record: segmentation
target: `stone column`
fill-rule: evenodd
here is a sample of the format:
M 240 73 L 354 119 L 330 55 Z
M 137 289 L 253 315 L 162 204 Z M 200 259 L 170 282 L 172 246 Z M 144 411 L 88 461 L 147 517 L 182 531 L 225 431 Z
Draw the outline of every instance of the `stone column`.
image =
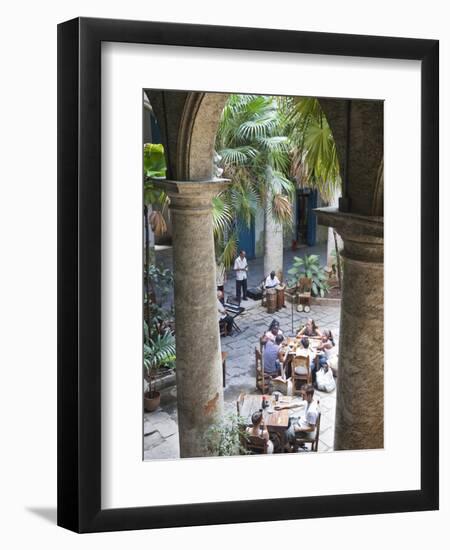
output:
M 184 182 L 164 180 L 155 180 L 156 184 L 164 189 L 170 198 L 170 207 L 173 231 L 173 254 L 176 342 L 176 372 L 180 457 L 206 456 L 205 435 L 210 426 L 220 420 L 223 414 L 223 395 L 220 339 L 218 322 L 212 213 L 212 198 L 227 185 L 227 180 L 217 179 L 212 181 L 193 182 L 189 181 Z
M 275 220 L 271 212 L 266 206 L 265 215 L 264 240 L 264 276 L 267 277 L 273 269 L 277 275 L 281 272 L 283 272 L 283 226 Z M 285 272 L 284 276 L 285 280 L 287 276 Z
M 341 236 L 344 243 L 343 255 L 344 273 L 341 305 L 335 434 L 334 450 L 355 449 L 374 449 L 383 448 L 384 440 L 384 275 L 383 218 L 344 213 L 332 208 L 317 209 L 319 224 L 333 226 Z

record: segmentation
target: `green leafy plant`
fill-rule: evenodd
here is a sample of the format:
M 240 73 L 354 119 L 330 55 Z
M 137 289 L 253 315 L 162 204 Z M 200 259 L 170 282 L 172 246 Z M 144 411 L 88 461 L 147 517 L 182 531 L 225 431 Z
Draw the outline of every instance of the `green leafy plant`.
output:
M 327 282 L 328 276 L 324 268 L 320 266 L 318 255 L 312 254 L 310 256 L 306 255 L 302 258 L 294 257 L 292 268 L 288 269 L 289 279 L 289 285 L 293 286 L 297 284 L 299 279 L 303 277 L 311 278 L 312 282 L 312 295 L 322 297 L 330 290 Z
M 206 444 L 208 452 L 214 456 L 232 456 L 240 454 L 248 454 L 245 445 L 246 436 L 245 423 L 242 417 L 233 413 L 229 413 L 218 423 L 211 426 L 206 434 Z
M 152 397 L 155 391 L 155 386 L 156 374 L 159 367 L 174 368 L 176 358 L 175 339 L 171 332 L 167 331 L 162 334 L 157 333 L 153 337 L 149 335 L 148 328 L 144 323 L 144 364 L 149 382 L 149 396 Z

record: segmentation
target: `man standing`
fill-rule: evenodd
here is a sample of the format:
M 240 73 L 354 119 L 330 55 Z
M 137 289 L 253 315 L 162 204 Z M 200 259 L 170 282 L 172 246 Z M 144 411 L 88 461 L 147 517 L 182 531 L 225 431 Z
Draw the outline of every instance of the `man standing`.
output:
M 242 300 L 247 300 L 247 276 L 248 266 L 246 258 L 246 254 L 244 250 L 241 250 L 239 255 L 235 260 L 233 269 L 236 274 L 236 297 L 240 302 L 241 296 L 241 287 L 242 289 Z

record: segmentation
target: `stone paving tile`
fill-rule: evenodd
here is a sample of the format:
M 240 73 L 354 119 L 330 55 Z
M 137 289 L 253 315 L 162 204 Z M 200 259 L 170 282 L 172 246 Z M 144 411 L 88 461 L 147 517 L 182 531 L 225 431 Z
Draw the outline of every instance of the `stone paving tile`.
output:
M 278 319 L 285 335 L 291 335 L 291 311 L 289 306 L 284 310 L 275 314 L 268 314 L 259 302 L 252 304 L 252 308 L 236 320 L 243 332 L 234 336 L 221 337 L 221 348 L 228 353 L 226 362 L 227 366 L 226 386 L 224 390 L 225 412 L 236 412 L 236 401 L 240 393 L 247 393 L 252 394 L 259 393 L 255 386 L 255 360 L 254 349 L 259 347 L 259 338 L 267 329 L 273 317 Z M 146 451 L 144 456 L 145 460 L 157 458 L 179 458 L 178 434 L 173 431 L 176 427 L 177 414 L 176 409 L 176 389 L 172 388 L 168 391 L 163 393 L 161 403 L 162 410 L 146 414 L 144 428 L 153 431 L 158 426 L 158 433 L 162 438 L 162 442 Z M 319 438 L 319 451 L 329 451 L 333 450 L 336 391 L 329 394 L 317 391 L 316 396 L 320 401 L 320 406 L 322 411 L 321 430 Z M 337 342 L 340 311 L 337 307 L 315 306 L 308 315 L 294 311 L 294 332 L 306 321 L 309 316 L 313 317 L 322 328 L 331 328 Z M 168 424 L 167 430 L 162 426 Z
M 164 438 L 162 436 L 159 432 L 160 431 L 154 431 L 154 432 L 148 435 L 144 436 L 144 451 L 150 450 L 152 448 L 162 444 L 164 442 Z
M 170 418 L 169 419 L 163 422 L 157 423 L 154 424 L 154 428 L 158 431 L 163 438 L 166 438 L 174 434 L 178 434 L 178 426 L 176 422 Z
M 178 435 L 176 434 L 165 440 L 162 444 L 152 448 L 147 451 L 144 451 L 144 460 L 161 459 L 168 459 L 179 458 L 179 448 Z

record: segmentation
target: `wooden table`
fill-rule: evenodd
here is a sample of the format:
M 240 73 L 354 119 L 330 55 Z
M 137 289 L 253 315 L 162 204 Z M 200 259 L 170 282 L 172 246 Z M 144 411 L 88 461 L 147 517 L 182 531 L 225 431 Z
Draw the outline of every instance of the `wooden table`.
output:
M 289 425 L 290 411 L 299 411 L 305 404 L 302 399 L 296 396 L 280 396 L 277 404 L 274 396 L 266 395 L 265 398 L 269 403 L 269 407 L 264 409 L 263 414 L 264 423 L 269 433 L 270 438 L 273 442 L 275 452 L 281 452 L 284 446 L 285 440 L 285 433 Z M 248 426 L 252 426 L 251 419 L 252 414 L 262 408 L 262 395 L 251 395 L 245 394 L 239 405 L 240 414 Z M 281 407 L 290 405 L 298 402 L 299 408 L 275 410 L 275 407 Z
M 307 351 L 301 344 L 301 338 L 288 337 L 282 344 L 281 350 L 284 355 L 284 359 L 289 356 L 301 355 Z M 309 350 L 316 352 L 318 346 L 321 342 L 320 338 L 309 338 Z
M 285 370 L 288 374 L 290 371 L 290 363 L 295 356 L 307 355 L 308 350 L 304 348 L 301 344 L 301 338 L 294 337 L 289 337 L 283 342 L 281 350 L 283 354 L 283 363 L 285 366 Z M 321 341 L 320 337 L 308 337 L 309 341 L 309 350 L 316 354 L 314 359 L 317 367 L 318 359 L 319 355 L 323 352 L 318 352 L 317 348 Z

